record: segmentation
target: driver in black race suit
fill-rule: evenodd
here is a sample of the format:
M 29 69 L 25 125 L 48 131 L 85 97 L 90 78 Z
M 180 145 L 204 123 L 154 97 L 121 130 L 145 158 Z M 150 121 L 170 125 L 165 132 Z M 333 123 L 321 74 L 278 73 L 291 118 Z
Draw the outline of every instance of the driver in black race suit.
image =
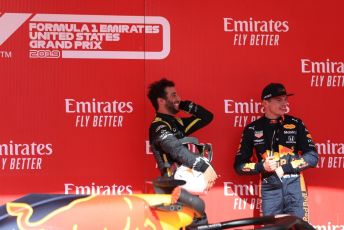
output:
M 308 214 L 307 193 L 303 177 L 301 171 L 317 165 L 318 157 L 317 151 L 311 136 L 301 120 L 297 118 L 285 114 L 288 110 L 288 104 L 287 97 L 293 94 L 287 94 L 283 85 L 278 83 L 272 83 L 265 87 L 262 93 L 262 101 L 265 111 L 264 116 L 248 125 L 244 129 L 239 149 L 235 158 L 234 168 L 238 174 L 243 175 L 261 174 L 261 184 L 262 210 L 264 215 L 289 214 L 297 216 L 308 222 Z M 255 164 L 251 159 L 254 148 L 258 160 Z
M 149 87 L 148 96 L 156 111 L 156 116 L 149 129 L 149 137 L 152 150 L 162 177 L 169 178 L 173 178 L 174 173 L 177 166 L 182 165 L 192 169 L 203 173 L 207 186 L 206 190 L 209 190 L 214 184 L 217 176 L 212 166 L 208 164 L 201 158 L 192 153 L 184 146 L 180 140 L 210 123 L 213 118 L 213 114 L 202 107 L 190 101 L 181 101 L 176 92 L 173 82 L 166 79 L 162 79 L 152 83 Z M 204 203 L 201 217 L 194 220 L 192 226 L 195 226 L 208 223 L 204 209 Z M 179 110 L 183 110 L 193 115 L 186 118 L 179 118 L 175 117 Z M 203 203 L 199 196 L 189 195 L 199 203 Z

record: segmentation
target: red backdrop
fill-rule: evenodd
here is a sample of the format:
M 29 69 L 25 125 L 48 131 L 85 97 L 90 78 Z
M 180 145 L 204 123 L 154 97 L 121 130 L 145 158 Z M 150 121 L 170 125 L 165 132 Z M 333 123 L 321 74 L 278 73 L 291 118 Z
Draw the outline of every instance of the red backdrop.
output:
M 305 172 L 309 193 L 310 222 L 318 228 L 344 226 L 344 215 L 342 210 L 344 182 L 340 180 L 344 166 L 344 153 L 343 126 L 340 121 L 344 109 L 342 103 L 344 83 L 342 2 L 338 0 L 324 1 L 290 1 L 286 3 L 277 3 L 273 1 L 189 1 L 185 2 L 149 0 L 95 2 L 91 1 L 34 1 L 29 4 L 25 1 L 0 0 L 0 105 L 2 109 L 0 124 L 0 198 L 2 204 L 28 193 L 51 193 L 62 192 L 72 194 L 90 191 L 106 194 L 119 194 L 150 191 L 149 180 L 159 175 L 147 143 L 149 125 L 154 116 L 154 111 L 146 97 L 146 88 L 150 83 L 163 77 L 173 80 L 182 99 L 192 100 L 210 109 L 215 115 L 214 121 L 208 126 L 195 134 L 201 141 L 212 143 L 214 150 L 214 166 L 221 177 L 212 191 L 205 197 L 209 219 L 213 222 L 257 215 L 259 211 L 258 177 L 239 177 L 234 173 L 232 165 L 243 127 L 261 115 L 260 98 L 261 89 L 270 82 L 281 82 L 296 95 L 290 98 L 290 114 L 302 118 L 317 144 L 320 156 L 318 167 Z

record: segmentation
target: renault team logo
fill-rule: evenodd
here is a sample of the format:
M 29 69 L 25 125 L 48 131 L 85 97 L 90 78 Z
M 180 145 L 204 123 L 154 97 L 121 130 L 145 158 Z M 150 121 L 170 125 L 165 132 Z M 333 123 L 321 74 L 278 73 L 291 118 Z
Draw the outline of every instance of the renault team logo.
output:
M 254 137 L 261 138 L 263 135 L 263 131 L 255 131 L 254 135 L 256 136 Z
M 116 15 L 87 15 L 65 14 L 44 14 L 18 13 L 3 13 L 0 18 L 0 46 L 7 41 L 19 28 L 28 24 L 29 58 L 71 58 L 94 59 L 164 59 L 169 55 L 170 49 L 170 26 L 168 21 L 164 17 L 156 16 L 138 16 Z M 147 51 L 144 43 L 148 41 L 155 44 Z
M 294 129 L 297 127 L 293 124 L 285 124 L 283 127 L 286 129 Z

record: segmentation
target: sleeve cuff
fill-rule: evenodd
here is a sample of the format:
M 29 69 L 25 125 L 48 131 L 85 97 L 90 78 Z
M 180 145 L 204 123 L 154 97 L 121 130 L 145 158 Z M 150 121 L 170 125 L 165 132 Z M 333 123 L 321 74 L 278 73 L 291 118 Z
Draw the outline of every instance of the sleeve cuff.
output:
M 259 171 L 259 173 L 264 171 L 263 163 L 265 162 L 261 161 L 257 163 L 256 162 L 255 168 L 258 173 Z
M 281 166 L 285 174 L 290 173 L 294 173 L 294 170 L 290 163 L 286 163 L 288 164 L 285 164 Z

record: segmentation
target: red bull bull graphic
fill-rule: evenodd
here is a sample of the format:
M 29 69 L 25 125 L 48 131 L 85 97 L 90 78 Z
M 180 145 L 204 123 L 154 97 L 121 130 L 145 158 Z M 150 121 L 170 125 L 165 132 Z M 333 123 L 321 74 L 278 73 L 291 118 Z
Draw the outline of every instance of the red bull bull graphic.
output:
M 35 194 L 29 195 L 0 207 L 0 229 L 23 230 L 65 230 L 69 229 L 73 230 L 90 229 L 95 230 L 99 229 L 103 230 L 118 229 L 130 230 L 151 229 L 177 230 L 184 229 L 191 224 L 193 219 L 197 214 L 196 209 L 191 208 L 182 202 L 178 202 L 178 193 L 174 192 L 171 194 L 143 194 L 112 196 L 91 196 L 69 195 Z M 270 216 L 238 219 L 198 226 L 192 229 L 204 229 L 202 230 L 237 228 L 243 226 L 265 225 L 262 229 L 315 229 L 310 225 L 299 218 L 287 215 L 281 215 L 279 216 Z
M 143 194 L 141 195 L 103 196 L 76 196 L 72 201 L 52 210 L 45 209 L 45 213 L 39 217 L 34 217 L 36 212 L 42 212 L 42 204 L 30 204 L 19 201 L 10 202 L 6 204 L 7 213 L 9 218 L 12 218 L 12 225 L 5 225 L 5 229 L 34 230 L 69 229 L 73 230 L 92 229 L 110 230 L 111 229 L 150 229 L 154 230 L 163 229 L 180 229 L 190 224 L 193 220 L 194 212 L 190 207 L 169 208 L 172 203 L 172 195 L 163 195 Z M 67 196 L 61 196 L 61 198 L 44 204 L 43 206 L 56 206 L 64 199 L 72 199 Z M 0 227 L 4 226 L 1 220 L 0 221 Z

